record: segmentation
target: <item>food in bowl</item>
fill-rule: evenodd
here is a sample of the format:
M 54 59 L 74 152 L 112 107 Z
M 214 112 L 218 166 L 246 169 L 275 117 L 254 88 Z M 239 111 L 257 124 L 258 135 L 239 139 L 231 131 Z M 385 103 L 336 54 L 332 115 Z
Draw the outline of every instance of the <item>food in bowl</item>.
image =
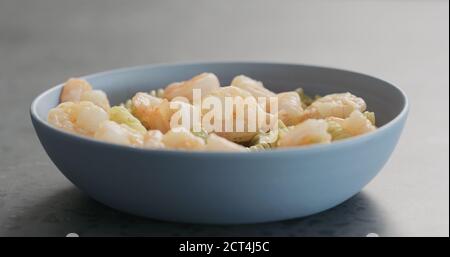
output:
M 202 73 L 186 81 L 173 83 L 163 88 L 146 92 L 138 92 L 130 99 L 119 105 L 111 106 L 106 93 L 100 90 L 95 90 L 85 79 L 71 78 L 65 83 L 60 94 L 60 104 L 49 111 L 47 120 L 55 127 L 76 134 L 107 142 L 141 148 L 207 151 L 222 151 L 243 152 L 331 143 L 340 140 L 365 134 L 376 130 L 375 113 L 367 111 L 367 106 L 365 100 L 348 92 L 309 97 L 301 88 L 294 91 L 275 93 L 264 87 L 263 83 L 244 75 L 236 76 L 229 86 L 222 86 L 214 73 Z

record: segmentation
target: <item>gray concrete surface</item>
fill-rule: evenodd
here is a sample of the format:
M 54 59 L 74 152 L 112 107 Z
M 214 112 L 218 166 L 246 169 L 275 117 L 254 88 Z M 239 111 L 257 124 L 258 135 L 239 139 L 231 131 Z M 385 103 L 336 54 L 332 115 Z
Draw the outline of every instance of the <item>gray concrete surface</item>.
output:
M 363 236 L 370 232 L 385 236 L 449 236 L 449 54 L 448 1 L 442 1 L 153 1 L 118 1 L 0 0 L 0 236 L 63 236 L 72 231 L 82 236 L 117 235 L 196 235 L 268 235 L 299 236 L 312 235 Z M 274 223 L 240 226 L 204 226 L 169 223 L 139 218 L 117 212 L 93 201 L 68 182 L 47 157 L 32 128 L 28 113 L 31 101 L 38 93 L 70 77 L 120 67 L 151 63 L 197 60 L 260 60 L 296 62 L 337 67 L 359 71 L 383 78 L 398 85 L 406 91 L 411 101 L 410 117 L 400 143 L 386 167 L 359 195 L 332 210 L 307 218 Z

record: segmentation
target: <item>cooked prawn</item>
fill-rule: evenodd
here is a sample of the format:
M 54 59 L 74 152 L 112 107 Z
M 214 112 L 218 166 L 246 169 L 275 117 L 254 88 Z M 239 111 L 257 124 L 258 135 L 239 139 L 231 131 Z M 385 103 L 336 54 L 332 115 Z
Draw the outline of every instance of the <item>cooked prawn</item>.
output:
M 193 98 L 193 89 L 200 89 L 202 95 L 207 95 L 212 91 L 220 87 L 220 83 L 216 75 L 212 73 L 203 73 L 194 77 L 189 80 L 181 82 L 176 82 L 169 85 L 165 88 L 163 97 L 169 100 L 171 100 L 176 97 L 184 97 L 188 99 L 192 104 Z
M 135 130 L 124 124 L 119 124 L 113 121 L 107 120 L 101 123 L 94 135 L 94 138 L 104 141 L 112 143 L 125 145 L 137 147 L 141 147 L 143 145 L 143 141 L 144 137 L 143 134 Z
M 145 148 L 154 149 L 159 148 L 163 148 L 165 147 L 162 141 L 164 135 L 158 130 L 150 130 L 145 134 L 144 135 L 144 140 L 143 147 Z
M 376 128 L 372 123 L 364 114 L 357 110 L 356 110 L 351 113 L 349 117 L 344 120 L 343 119 L 342 125 L 345 131 L 346 131 L 354 136 L 363 134 L 376 130 Z
M 278 142 L 278 147 L 291 147 L 305 145 L 323 143 L 331 143 L 331 135 L 327 131 L 328 125 L 326 121 L 324 120 L 309 119 L 291 128 L 286 132 L 280 134 L 280 138 Z
M 190 131 L 183 127 L 178 127 L 170 130 L 162 137 L 162 142 L 166 148 L 173 149 L 198 150 L 204 149 L 205 143 L 203 139 L 192 134 Z
M 80 101 L 89 101 L 100 107 L 106 111 L 108 111 L 110 109 L 110 105 L 109 101 L 105 92 L 101 90 L 88 90 L 90 91 L 86 91 L 81 94 Z
M 70 78 L 70 79 L 66 81 L 63 87 L 60 97 L 60 102 L 77 102 L 81 100 L 81 97 L 84 92 L 93 90 L 92 89 L 92 87 L 86 80 L 77 78 Z
M 244 75 L 240 75 L 235 77 L 232 81 L 230 85 L 244 90 L 248 92 L 258 100 L 260 99 L 258 98 L 265 98 L 265 105 L 264 109 L 268 112 L 270 109 L 270 97 L 276 97 L 276 94 L 264 87 L 263 83 L 259 81 L 257 81 L 251 78 Z
M 88 136 L 93 136 L 93 135 L 99 126 L 100 123 L 108 119 L 108 113 L 101 108 L 91 102 L 84 101 L 76 103 L 68 102 L 62 103 L 55 108 L 51 109 L 48 115 L 48 121 L 54 126 L 65 130 L 70 132 L 77 133 Z
M 148 129 L 155 129 L 159 130 L 164 133 L 170 129 L 170 123 L 171 113 L 168 99 L 161 99 L 150 95 L 146 93 L 139 92 L 131 99 L 132 105 L 132 114 Z
M 319 119 L 323 119 L 329 117 L 347 118 L 353 111 L 357 110 L 361 112 L 365 111 L 366 107 L 365 101 L 361 98 L 351 94 L 347 92 L 348 93 L 343 93 L 333 94 L 327 95 L 316 100 L 310 105 L 305 110 L 302 115 L 302 120 L 311 119 L 309 118 Z
M 290 126 L 298 124 L 301 120 L 303 111 L 302 104 L 299 94 L 296 92 L 285 92 L 277 95 L 278 101 L 278 117 L 286 126 Z
M 253 95 L 247 91 L 234 86 L 229 86 L 225 87 L 222 87 L 212 92 L 203 99 L 204 104 L 215 98 L 219 100 L 222 107 L 221 114 L 217 122 L 222 126 L 219 130 L 209 131 L 207 132 L 214 132 L 218 135 L 234 142 L 245 142 L 250 140 L 260 131 L 266 131 L 270 128 L 271 124 L 275 122 L 272 115 L 266 112 L 257 102 Z M 232 100 L 228 105 L 233 104 L 231 112 L 224 112 L 227 105 L 227 100 Z M 214 110 L 203 109 L 204 118 L 209 116 Z M 241 124 L 243 128 L 243 131 L 237 131 L 237 124 Z M 242 100 L 241 102 L 242 106 L 238 108 L 238 99 Z M 232 126 L 231 132 L 226 129 L 227 125 Z M 249 129 L 249 125 L 255 125 L 255 129 Z M 250 113 L 255 114 L 256 115 L 246 115 Z

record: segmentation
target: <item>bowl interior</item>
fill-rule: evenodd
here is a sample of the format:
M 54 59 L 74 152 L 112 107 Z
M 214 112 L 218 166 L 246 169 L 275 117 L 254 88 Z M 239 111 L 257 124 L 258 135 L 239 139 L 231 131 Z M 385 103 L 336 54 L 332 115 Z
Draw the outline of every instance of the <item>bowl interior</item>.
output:
M 375 112 L 377 117 L 377 126 L 382 126 L 397 117 L 406 106 L 406 99 L 403 93 L 396 87 L 386 82 L 376 78 L 358 73 L 336 69 L 292 64 L 252 63 L 198 63 L 190 64 L 152 65 L 121 69 L 91 75 L 84 77 L 97 89 L 105 90 L 112 104 L 118 104 L 133 96 L 138 91 L 146 92 L 152 89 L 163 88 L 168 84 L 177 81 L 182 81 L 203 72 L 212 72 L 218 76 L 222 85 L 228 85 L 234 76 L 244 74 L 263 82 L 266 87 L 276 92 L 290 91 L 302 86 L 309 95 L 321 95 L 339 92 L 350 92 L 365 99 L 369 110 Z M 49 110 L 57 105 L 61 87 L 61 84 L 41 94 L 35 101 L 33 108 L 38 119 L 45 122 Z

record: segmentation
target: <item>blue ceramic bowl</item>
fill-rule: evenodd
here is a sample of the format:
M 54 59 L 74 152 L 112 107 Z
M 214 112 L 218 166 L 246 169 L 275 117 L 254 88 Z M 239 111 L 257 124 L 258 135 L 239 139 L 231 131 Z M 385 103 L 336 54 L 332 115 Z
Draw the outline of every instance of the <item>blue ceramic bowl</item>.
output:
M 38 136 L 44 148 L 59 170 L 76 186 L 101 203 L 122 211 L 142 216 L 163 220 L 181 222 L 226 224 L 266 222 L 306 216 L 334 207 L 357 193 L 381 170 L 396 146 L 407 116 L 408 104 L 405 94 L 398 88 L 382 80 L 362 74 L 336 69 L 291 64 L 230 62 L 226 63 L 206 63 L 155 65 L 122 69 L 92 75 L 85 77 L 95 88 L 105 90 L 113 104 L 118 104 L 138 92 L 162 87 L 171 82 L 184 80 L 202 72 L 214 72 L 225 86 L 235 75 L 244 74 L 262 81 L 270 89 L 277 92 L 292 90 L 301 86 L 310 94 L 323 94 L 348 91 L 365 99 L 370 110 L 376 112 L 379 129 L 372 133 L 326 145 L 248 153 L 224 153 L 152 150 L 138 149 L 96 141 L 67 133 L 53 128 L 46 120 L 48 111 L 57 105 L 62 85 L 51 88 L 37 97 L 31 105 L 31 118 Z

